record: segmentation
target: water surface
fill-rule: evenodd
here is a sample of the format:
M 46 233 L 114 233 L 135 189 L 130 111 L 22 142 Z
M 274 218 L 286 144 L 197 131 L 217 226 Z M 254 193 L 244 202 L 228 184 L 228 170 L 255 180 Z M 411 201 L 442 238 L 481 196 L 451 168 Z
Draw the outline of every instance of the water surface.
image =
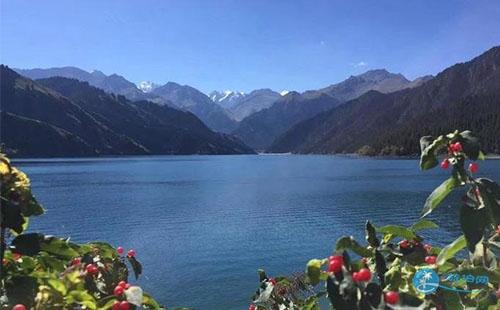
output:
M 371 219 L 375 225 L 396 224 L 409 225 L 418 219 L 422 205 L 430 191 L 444 180 L 447 171 L 420 172 L 416 160 L 357 159 L 332 156 L 264 156 L 174 156 L 79 159 L 25 160 L 16 162 L 31 176 L 34 192 L 47 210 L 45 215 L 32 220 L 30 230 L 71 237 L 74 241 L 106 240 L 116 246 L 135 249 L 144 267 L 144 274 L 139 283 L 158 300 L 169 307 L 184 306 L 208 310 L 245 309 L 258 284 L 257 268 L 263 268 L 271 275 L 285 274 L 303 270 L 309 258 L 329 256 L 336 239 L 350 233 L 363 242 L 364 220 Z M 440 244 L 454 240 L 459 234 L 457 205 L 440 206 L 433 218 L 443 228 L 424 234 Z M 480 162 L 480 172 L 486 171 L 495 179 L 500 179 L 500 161 Z

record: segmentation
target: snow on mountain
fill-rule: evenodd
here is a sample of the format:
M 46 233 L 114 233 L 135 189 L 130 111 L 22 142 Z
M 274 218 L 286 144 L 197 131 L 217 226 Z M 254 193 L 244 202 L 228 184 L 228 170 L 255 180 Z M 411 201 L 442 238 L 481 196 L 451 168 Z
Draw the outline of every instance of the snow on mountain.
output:
M 246 96 L 247 95 L 243 92 L 234 91 L 228 90 L 224 90 L 226 91 L 214 91 L 209 94 L 210 99 L 214 102 L 220 105 L 225 108 L 229 108 L 237 104 L 240 100 Z
M 147 93 L 151 92 L 151 91 L 160 86 L 160 85 L 154 83 L 150 81 L 141 81 L 137 86 L 142 92 Z
M 282 90 L 280 93 L 281 96 L 283 96 L 287 95 L 290 91 L 288 90 Z

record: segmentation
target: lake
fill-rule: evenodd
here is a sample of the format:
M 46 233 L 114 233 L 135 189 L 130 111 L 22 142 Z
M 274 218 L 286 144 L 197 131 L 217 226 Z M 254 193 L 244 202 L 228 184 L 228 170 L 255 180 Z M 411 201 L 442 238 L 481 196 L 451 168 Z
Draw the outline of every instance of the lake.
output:
M 258 285 L 257 268 L 263 268 L 272 276 L 302 271 L 309 259 L 329 256 L 337 238 L 350 233 L 364 243 L 364 221 L 370 218 L 375 225 L 398 224 L 410 225 L 417 220 L 427 195 L 444 180 L 449 172 L 437 169 L 427 172 L 419 171 L 417 160 L 390 160 L 325 156 L 261 155 L 257 156 L 173 156 L 32 160 L 19 160 L 15 163 L 30 175 L 34 192 L 47 211 L 45 215 L 32 220 L 30 230 L 69 237 L 78 242 L 105 240 L 116 246 L 135 249 L 139 260 L 143 263 L 144 273 L 139 283 L 159 301 L 171 308 L 182 306 L 211 310 L 246 309 Z M 441 229 L 424 233 L 433 243 L 442 244 L 453 241 L 459 234 L 458 217 L 458 202 L 450 200 L 454 205 L 442 205 L 431 218 L 441 225 Z M 484 174 L 500 180 L 500 161 L 491 160 L 480 163 L 479 175 Z

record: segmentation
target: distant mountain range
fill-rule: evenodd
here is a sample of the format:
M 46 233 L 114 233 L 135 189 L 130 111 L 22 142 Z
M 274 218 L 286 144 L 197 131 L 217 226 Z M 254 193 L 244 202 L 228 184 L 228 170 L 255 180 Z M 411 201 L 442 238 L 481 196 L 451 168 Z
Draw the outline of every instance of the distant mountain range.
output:
M 274 141 L 268 151 L 273 152 L 316 153 L 360 153 L 368 155 L 407 155 L 418 154 L 418 138 L 424 135 L 436 135 L 456 130 L 472 130 L 483 141 L 482 148 L 485 152 L 500 153 L 500 47 L 494 47 L 471 61 L 455 65 L 441 72 L 434 78 L 427 78 L 409 88 L 386 94 L 376 90 L 369 91 L 357 98 L 302 122 L 298 123 Z
M 430 77 L 421 78 L 414 81 L 407 80 L 403 75 L 391 73 L 385 70 L 372 70 L 357 76 L 353 76 L 342 82 L 317 90 L 307 91 L 301 94 L 296 92 L 290 92 L 275 102 L 268 108 L 253 114 L 242 120 L 238 127 L 233 133 L 239 137 L 250 146 L 259 150 L 265 150 L 272 144 L 274 140 L 294 125 L 300 122 L 339 105 L 347 101 L 358 97 L 367 91 L 374 90 L 387 93 L 406 88 L 416 87 L 430 78 Z
M 270 89 L 260 89 L 247 93 L 235 91 L 214 91 L 207 95 L 193 87 L 172 82 L 161 85 L 146 81 L 136 85 L 118 74 L 106 75 L 99 71 L 88 72 L 74 67 L 43 69 L 15 70 L 21 74 L 37 81 L 17 83 L 35 85 L 33 89 L 24 89 L 32 97 L 31 91 L 39 89 L 78 106 L 87 112 L 100 125 L 105 124 L 104 128 L 99 128 L 103 135 L 110 135 L 108 145 L 88 145 L 95 152 L 107 154 L 106 149 L 116 153 L 169 152 L 155 148 L 159 145 L 144 143 L 143 137 L 136 136 L 115 124 L 111 126 L 92 114 L 97 108 L 92 100 L 99 102 L 102 95 L 140 110 L 136 113 L 154 112 L 172 115 L 177 111 L 179 118 L 171 124 L 177 128 L 182 127 L 181 121 L 187 121 L 190 132 L 195 121 L 182 111 L 190 111 L 212 130 L 233 135 L 255 150 L 271 152 L 315 153 L 337 153 L 390 154 L 403 155 L 416 153 L 418 136 L 456 128 L 474 128 L 487 143 L 487 151 L 499 153 L 498 138 L 498 92 L 500 88 L 498 80 L 498 46 L 466 64 L 458 64 L 445 70 L 435 77 L 423 76 L 412 81 L 399 74 L 389 72 L 383 69 L 372 70 L 326 87 L 301 93 L 290 91 L 277 92 Z M 39 131 L 44 123 L 48 124 L 43 130 L 54 139 L 63 135 L 68 148 L 75 148 L 82 141 L 89 143 L 75 128 L 60 126 L 55 123 L 11 110 L 3 114 L 10 123 L 28 124 Z M 204 126 L 204 132 L 213 139 L 222 139 L 212 151 L 202 148 L 204 152 L 252 152 L 234 137 L 226 135 L 217 135 Z M 56 84 L 67 85 L 63 77 L 86 82 L 87 87 L 79 86 L 79 97 Z M 104 116 L 106 111 L 99 109 L 98 114 L 106 120 L 117 120 L 121 118 L 110 115 Z M 188 151 L 172 148 L 172 152 L 200 152 L 201 143 Z M 98 88 L 101 95 L 93 97 Z M 31 119 L 44 121 L 34 124 Z M 120 133 L 117 137 L 111 138 L 116 131 Z M 24 80 L 18 76 L 15 81 Z M 120 146 L 111 145 L 118 142 Z M 481 125 L 484 120 L 487 126 Z
M 88 72 L 84 70 L 74 67 L 63 67 L 59 68 L 37 69 L 14 69 L 16 72 L 33 80 L 54 77 L 62 77 L 75 79 L 87 82 L 91 85 L 110 93 L 122 95 L 131 101 L 146 100 L 163 105 L 170 105 L 193 113 L 203 121 L 207 126 L 216 131 L 228 133 L 232 131 L 236 126 L 236 122 L 230 118 L 227 112 L 218 105 L 212 102 L 208 96 L 189 86 L 182 86 L 172 82 L 159 86 L 151 82 L 143 82 L 138 86 L 119 75 L 113 74 L 108 76 L 99 71 Z
M 60 77 L 45 78 L 34 81 L 21 76 L 2 64 L 1 68 L 1 140 L 7 152 L 15 156 L 45 157 L 62 156 L 130 155 L 141 154 L 250 154 L 254 151 L 232 136 L 214 132 L 208 128 L 193 114 L 172 108 L 167 105 L 160 105 L 147 101 L 131 101 L 120 95 L 111 94 L 90 85 L 86 82 Z

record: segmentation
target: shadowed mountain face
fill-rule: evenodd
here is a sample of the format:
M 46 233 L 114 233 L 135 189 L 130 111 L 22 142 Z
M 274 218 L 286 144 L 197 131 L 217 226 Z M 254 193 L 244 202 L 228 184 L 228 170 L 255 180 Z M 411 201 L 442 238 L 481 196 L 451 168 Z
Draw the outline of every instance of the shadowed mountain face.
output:
M 201 119 L 208 126 L 214 130 L 227 133 L 233 130 L 236 126 L 236 122 L 229 117 L 223 108 L 214 103 L 209 97 L 198 90 L 192 87 L 186 85 L 182 85 L 172 82 L 168 82 L 168 83 L 152 90 L 150 94 L 158 96 L 171 102 L 180 109 L 190 111 Z
M 428 79 L 419 86 L 387 94 L 371 91 L 354 100 L 297 124 L 275 141 L 268 151 L 274 152 L 317 153 L 351 153 L 359 151 L 368 154 L 388 154 L 401 155 L 418 153 L 418 140 L 421 135 L 438 134 L 449 131 L 470 129 L 484 142 L 483 147 L 484 151 L 500 153 L 500 47 L 495 47 L 480 56 L 468 62 L 455 65 L 445 70 L 432 79 Z
M 294 125 L 300 122 L 357 97 L 366 92 L 372 90 L 377 90 L 383 92 L 391 92 L 406 88 L 411 87 L 420 82 L 411 82 L 400 74 L 396 74 L 390 73 L 385 70 L 372 70 L 357 76 L 353 76 L 342 82 L 317 90 L 307 91 L 302 94 L 294 92 L 288 94 L 275 102 L 270 108 L 264 109 L 242 120 L 242 121 L 234 133 L 249 145 L 256 149 L 263 150 L 270 146 L 274 140 Z
M 2 141 L 6 142 L 7 149 L 19 156 L 67 156 L 137 154 L 230 154 L 253 153 L 253 151 L 234 138 L 226 135 L 213 132 L 192 114 L 145 101 L 132 102 L 122 96 L 113 95 L 91 86 L 85 82 L 59 77 L 32 81 L 19 75 L 5 66 L 1 66 L 2 132 Z M 28 136 L 26 132 L 35 132 L 40 131 L 39 135 Z M 52 147 L 55 142 L 58 146 Z

